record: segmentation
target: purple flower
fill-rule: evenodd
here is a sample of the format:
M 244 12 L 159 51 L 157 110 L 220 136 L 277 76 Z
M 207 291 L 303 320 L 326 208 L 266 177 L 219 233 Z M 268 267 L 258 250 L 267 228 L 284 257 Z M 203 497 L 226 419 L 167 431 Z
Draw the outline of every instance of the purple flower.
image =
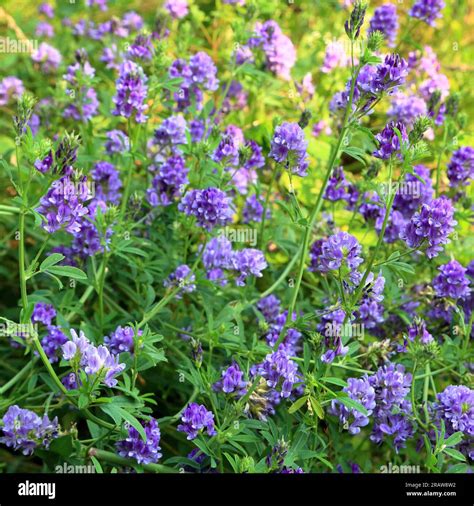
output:
M 233 362 L 227 369 L 222 371 L 222 378 L 217 382 L 213 385 L 213 389 L 217 391 L 221 390 L 227 394 L 234 394 L 240 397 L 246 393 L 247 389 L 247 382 L 243 380 L 243 373 L 237 363 Z
M 4 436 L 0 437 L 0 442 L 16 450 L 22 450 L 23 455 L 31 455 L 36 447 L 42 447 L 48 450 L 51 440 L 57 438 L 59 434 L 58 421 L 56 417 L 51 421 L 46 414 L 41 418 L 33 412 L 27 409 L 23 409 L 16 405 L 9 407 L 2 420 L 3 425 L 0 429 Z
M 23 94 L 25 90 L 23 83 L 21 80 L 14 76 L 7 76 L 0 81 L 0 106 L 4 106 L 9 104 L 14 101 L 18 100 Z
M 44 2 L 38 6 L 38 14 L 42 14 L 51 19 L 54 17 L 54 10 L 51 4 Z
M 207 278 L 212 281 L 217 282 L 223 286 L 227 283 L 225 276 L 224 270 L 232 269 L 232 259 L 234 254 L 231 242 L 223 235 L 219 235 L 219 236 L 211 239 L 207 244 L 204 251 L 202 259 L 204 267 L 207 269 Z
M 446 6 L 444 0 L 417 0 L 409 12 L 410 16 L 421 20 L 431 26 L 435 26 L 436 19 L 441 18 L 442 16 L 440 11 Z
M 205 89 L 211 91 L 215 91 L 218 89 L 219 81 L 217 78 L 217 69 L 211 57 L 206 53 L 201 51 L 192 56 L 189 61 L 189 68 L 191 73 L 190 82 L 194 85 L 200 85 Z
M 53 305 L 48 304 L 40 302 L 36 303 L 31 318 L 34 323 L 41 323 L 46 326 L 50 326 L 57 313 Z
M 49 23 L 44 21 L 39 21 L 36 27 L 35 31 L 35 35 L 38 37 L 43 37 L 52 38 L 54 35 L 54 30 L 53 26 Z
M 42 71 L 48 74 L 54 72 L 59 66 L 61 62 L 62 58 L 60 52 L 56 49 L 45 42 L 42 42 L 35 51 L 34 50 L 31 56 L 32 60 L 36 63 L 39 63 Z
M 274 323 L 281 312 L 281 308 L 280 301 L 275 295 L 269 295 L 263 298 L 257 303 L 257 307 L 263 315 L 265 319 L 268 323 Z
M 128 136 L 120 130 L 111 130 L 106 133 L 107 141 L 105 142 L 105 146 L 106 152 L 110 155 L 116 154 L 121 154 L 129 150 L 130 145 Z
M 304 133 L 300 126 L 296 123 L 285 122 L 276 127 L 271 143 L 271 150 L 269 156 L 279 163 L 284 163 L 286 167 L 293 173 L 300 176 L 305 176 L 308 165 L 307 156 L 307 142 L 305 138 Z
M 295 383 L 299 381 L 298 374 L 298 367 L 296 363 L 290 359 L 285 345 L 280 345 L 277 351 L 266 355 L 264 362 L 263 362 L 256 367 L 256 372 L 265 379 L 267 385 L 273 389 L 280 388 L 280 396 L 285 398 L 289 397 Z
M 329 179 L 327 187 L 323 198 L 332 202 L 335 202 L 340 200 L 345 199 L 347 191 L 348 183 L 345 177 L 343 167 L 336 167 L 333 171 Z
M 321 68 L 321 72 L 326 73 L 330 73 L 334 68 L 341 67 L 345 67 L 349 65 L 350 61 L 350 57 L 346 52 L 344 46 L 341 42 L 337 41 L 333 41 L 326 46 L 326 50 L 322 67 Z
M 186 144 L 186 121 L 182 115 L 168 116 L 154 132 L 154 142 L 162 147 L 168 146 L 172 148 L 180 144 Z
M 158 462 L 162 455 L 160 451 L 162 449 L 159 445 L 161 435 L 157 420 L 151 417 L 148 422 L 140 421 L 145 433 L 145 441 L 139 433 L 133 426 L 128 426 L 128 435 L 126 439 L 118 441 L 116 444 L 117 451 L 120 456 L 135 459 L 140 464 L 148 464 Z
M 169 158 L 160 166 L 157 173 L 154 177 L 152 183 L 152 188 L 147 189 L 147 199 L 152 206 L 167 206 L 172 204 L 182 193 L 184 188 L 188 183 L 188 174 L 189 170 L 185 167 L 185 159 L 177 155 Z
M 405 409 L 397 413 L 383 413 L 376 419 L 370 439 L 374 442 L 381 443 L 386 437 L 392 437 L 396 452 L 405 447 L 407 439 L 412 438 L 415 432 L 413 425 L 409 417 L 408 404 Z
M 263 252 L 257 249 L 251 248 L 246 248 L 234 253 L 232 257 L 232 263 L 233 269 L 239 272 L 239 275 L 235 282 L 239 286 L 245 286 L 245 281 L 248 276 L 252 275 L 260 278 L 262 275 L 261 271 L 265 269 L 268 265 L 265 259 Z
M 164 8 L 168 11 L 172 18 L 176 19 L 180 19 L 184 17 L 188 14 L 188 0 L 167 0 L 164 5 Z
M 434 258 L 443 250 L 440 245 L 449 243 L 448 235 L 453 231 L 457 222 L 453 219 L 454 213 L 454 209 L 451 200 L 443 196 L 428 203 L 424 203 L 419 211 L 414 214 L 400 237 L 412 248 L 418 248 L 422 242 L 426 241 L 428 246 L 426 253 L 429 258 Z
M 375 9 L 373 17 L 370 21 L 369 34 L 375 31 L 379 31 L 384 34 L 388 42 L 388 47 L 394 47 L 399 26 L 396 6 L 392 4 L 385 4 Z
M 395 130 L 395 128 L 399 130 L 401 138 L 404 143 L 408 141 L 408 137 L 405 125 L 400 122 L 394 122 L 392 121 L 386 125 L 382 132 L 376 135 L 375 137 L 378 142 L 378 149 L 372 154 L 376 157 L 382 159 L 388 159 L 395 154 L 399 154 L 401 150 L 400 140 Z
M 416 165 L 413 169 L 413 174 L 407 174 L 395 196 L 393 204 L 393 209 L 400 212 L 405 218 L 410 219 L 413 215 L 420 207 L 423 203 L 429 203 L 432 199 L 434 192 L 432 185 L 431 177 L 429 169 L 422 165 Z M 400 191 L 405 188 L 407 191 Z
M 455 299 L 468 297 L 470 293 L 469 284 L 469 280 L 466 275 L 466 270 L 460 263 L 455 260 L 453 260 L 439 267 L 440 274 L 433 279 L 433 286 L 438 297 L 449 297 Z
M 296 51 L 294 46 L 290 39 L 284 34 L 276 21 L 270 20 L 263 23 L 257 22 L 255 26 L 255 31 L 254 36 L 250 39 L 249 44 L 253 47 L 261 47 L 265 54 L 266 58 L 266 65 L 269 70 L 278 76 L 286 80 L 291 80 L 290 72 L 296 61 Z
M 317 251 L 313 251 L 313 265 L 315 265 L 315 269 L 324 272 L 336 271 L 343 268 L 350 273 L 352 282 L 356 282 L 359 278 L 359 274 L 356 270 L 363 260 L 360 256 L 362 249 L 360 245 L 355 237 L 345 232 L 338 232 L 317 245 L 320 250 L 320 254 L 316 256 Z
M 474 391 L 466 386 L 462 385 L 457 386 L 451 385 L 446 387 L 444 391 L 438 394 L 436 403 L 434 403 L 433 410 L 437 419 L 445 421 L 446 433 L 448 436 L 458 431 L 463 432 L 466 439 L 466 452 L 470 459 L 474 459 Z
M 392 117 L 397 121 L 402 122 L 407 125 L 413 125 L 417 117 L 422 116 L 426 116 L 428 113 L 427 105 L 424 99 L 414 95 L 407 95 L 400 93 L 395 94 L 391 102 L 391 106 L 387 114 Z
M 470 181 L 474 176 L 474 148 L 468 146 L 464 146 L 455 151 L 448 166 L 447 174 L 450 182 L 450 186 L 456 188 L 470 185 L 471 181 Z
M 108 8 L 107 4 L 107 0 L 86 0 L 86 2 L 85 2 L 87 7 L 94 7 L 94 6 L 98 8 L 102 11 L 106 11 Z
M 126 118 L 131 118 L 135 113 L 135 119 L 137 123 L 144 123 L 147 118 L 144 114 L 148 106 L 144 103 L 146 98 L 148 89 L 146 84 L 148 79 L 139 65 L 129 60 L 126 60 L 121 64 L 119 76 L 116 82 L 116 94 L 113 99 L 115 106 L 113 114 L 117 116 L 122 116 Z
M 188 440 L 194 440 L 205 428 L 209 437 L 217 434 L 214 424 L 214 416 L 212 412 L 207 410 L 204 405 L 199 405 L 196 403 L 190 403 L 185 409 L 181 418 L 182 424 L 178 425 L 177 430 L 186 433 Z
M 263 201 L 254 194 L 246 199 L 245 204 L 243 210 L 243 222 L 246 223 L 257 222 L 261 222 L 263 214 L 264 209 L 263 205 Z M 270 209 L 266 209 L 266 218 L 269 218 L 271 214 Z
M 72 234 L 79 232 L 81 228 L 81 218 L 89 212 L 83 204 L 89 197 L 89 193 L 85 185 L 84 181 L 74 184 L 70 177 L 65 176 L 58 180 L 54 181 L 45 196 L 40 199 L 40 205 L 36 210 L 46 218 L 46 221 L 42 223 L 42 226 L 47 232 L 52 233 L 58 230 L 63 229 Z
M 344 325 L 345 321 L 349 326 L 351 323 L 346 321 L 346 314 L 344 310 L 340 309 L 336 309 L 322 315 L 320 323 L 318 324 L 317 329 L 324 337 L 323 343 L 325 351 L 321 358 L 322 363 L 332 363 L 337 356 L 345 356 L 349 350 L 347 346 L 344 346 L 342 340 L 343 334 L 347 334 L 346 328 Z
M 231 208 L 231 199 L 220 189 L 211 187 L 203 190 L 191 190 L 186 193 L 178 207 L 178 209 L 188 215 L 196 216 L 198 226 L 202 227 L 209 231 L 218 226 L 223 226 L 230 222 L 232 218 L 233 212 Z
M 92 179 L 95 181 L 95 189 L 96 191 L 95 198 L 107 202 L 114 204 L 118 203 L 120 199 L 120 189 L 122 186 L 120 179 L 118 170 L 111 163 L 104 161 L 100 161 L 95 164 L 94 168 L 91 172 Z
M 348 386 L 343 388 L 343 392 L 346 392 L 349 398 L 361 404 L 367 411 L 367 416 L 356 409 L 348 407 L 339 400 L 333 400 L 331 406 L 331 413 L 339 417 L 344 429 L 348 430 L 350 434 L 358 434 L 361 427 L 368 425 L 370 421 L 369 417 L 372 413 L 376 405 L 375 400 L 375 390 L 370 384 L 367 378 L 355 379 L 357 378 L 348 378 L 347 382 Z
M 174 272 L 170 274 L 168 278 L 164 281 L 163 285 L 166 287 L 179 287 L 179 290 L 176 296 L 178 298 L 182 297 L 182 293 L 191 293 L 196 290 L 195 279 L 195 275 L 187 265 L 183 264 L 178 267 Z
M 414 323 L 408 327 L 408 338 L 411 342 L 418 341 L 424 345 L 431 343 L 433 340 L 433 336 L 429 332 L 426 327 L 426 321 L 419 319 L 415 319 Z
M 130 59 L 137 60 L 152 60 L 154 53 L 154 49 L 151 36 L 140 34 L 136 36 L 134 42 L 130 46 L 127 54 Z
M 390 413 L 394 407 L 400 407 L 410 391 L 412 379 L 412 374 L 406 373 L 403 365 L 390 363 L 387 365 L 380 367 L 374 375 L 369 377 L 369 383 L 374 388 L 376 401 L 375 413 L 377 417 L 385 413 Z
M 114 387 L 119 382 L 114 378 L 125 369 L 125 364 L 119 363 L 119 357 L 111 354 L 108 348 L 104 345 L 94 346 L 81 330 L 79 335 L 71 328 L 72 340 L 65 343 L 62 347 L 63 359 L 78 364 L 85 373 L 89 376 L 94 376 L 104 383 L 107 387 Z M 94 379 L 94 384 L 97 384 L 97 379 Z
M 194 119 L 190 121 L 189 125 L 189 129 L 191 137 L 192 142 L 195 143 L 202 141 L 204 137 L 204 135 L 206 131 L 206 125 L 203 121 L 195 119 Z
M 104 337 L 104 342 L 110 350 L 111 353 L 117 355 L 121 353 L 127 352 L 133 355 L 134 349 L 134 343 L 135 331 L 133 327 L 127 326 L 123 327 L 119 325 L 110 335 Z M 138 337 L 143 334 L 143 330 L 138 330 L 137 335 Z
M 42 337 L 41 344 L 50 362 L 54 363 L 58 361 L 61 348 L 68 340 L 64 333 L 61 331 L 59 327 L 52 325 L 48 326 L 48 331 L 45 337 Z

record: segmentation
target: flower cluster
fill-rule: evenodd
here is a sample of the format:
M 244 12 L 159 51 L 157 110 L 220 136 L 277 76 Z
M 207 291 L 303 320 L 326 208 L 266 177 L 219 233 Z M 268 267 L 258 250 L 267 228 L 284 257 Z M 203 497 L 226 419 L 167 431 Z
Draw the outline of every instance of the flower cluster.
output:
M 212 412 L 207 410 L 205 406 L 192 402 L 185 409 L 181 418 L 182 424 L 178 425 L 177 430 L 187 434 L 187 439 L 190 440 L 194 439 L 204 430 L 206 430 L 208 435 L 212 436 L 217 434 L 214 424 L 214 416 Z
M 141 422 L 146 438 L 144 440 L 136 428 L 132 426 L 128 426 L 128 434 L 126 438 L 117 442 L 116 446 L 118 454 L 123 457 L 135 459 L 140 464 L 145 464 L 156 463 L 161 457 L 161 447 L 159 446 L 161 434 L 156 419 L 152 418 L 146 422 Z
M 148 79 L 143 70 L 137 63 L 126 59 L 120 66 L 119 72 L 119 76 L 116 82 L 116 94 L 113 99 L 115 106 L 113 114 L 127 118 L 135 117 L 136 123 L 144 123 L 148 117 L 144 114 L 148 107 L 145 103 L 148 89 L 147 84 Z
M 16 450 L 21 450 L 24 455 L 31 455 L 36 448 L 48 448 L 51 441 L 59 436 L 59 430 L 57 417 L 51 421 L 46 414 L 42 418 L 33 412 L 27 409 L 23 409 L 16 405 L 9 407 L 2 420 L 2 425 L 0 430 L 3 435 L 0 439 L 0 442 Z
M 81 330 L 79 336 L 74 329 L 71 329 L 72 340 L 69 341 L 62 346 L 63 359 L 69 362 L 75 373 L 77 385 L 80 379 L 80 372 L 84 371 L 87 376 L 91 376 L 99 381 L 103 381 L 106 386 L 111 387 L 116 386 L 118 382 L 116 378 L 125 368 L 125 364 L 119 362 L 118 356 L 114 356 L 105 345 L 94 346 Z
M 269 156 L 279 163 L 281 163 L 293 173 L 300 176 L 305 176 L 308 167 L 307 154 L 307 142 L 305 138 L 304 133 L 300 126 L 296 123 L 285 122 L 276 127 L 271 144 L 271 150 Z
M 202 227 L 209 231 L 218 226 L 224 226 L 230 222 L 233 214 L 231 206 L 231 199 L 221 189 L 211 187 L 203 190 L 191 190 L 186 193 L 178 206 L 178 209 L 188 215 L 196 217 L 198 226 Z
M 133 353 L 134 351 L 135 328 L 128 326 L 123 327 L 119 325 L 110 335 L 104 337 L 104 343 L 109 349 L 112 354 L 117 355 L 124 352 Z M 137 330 L 137 336 L 139 337 L 143 334 L 143 330 Z

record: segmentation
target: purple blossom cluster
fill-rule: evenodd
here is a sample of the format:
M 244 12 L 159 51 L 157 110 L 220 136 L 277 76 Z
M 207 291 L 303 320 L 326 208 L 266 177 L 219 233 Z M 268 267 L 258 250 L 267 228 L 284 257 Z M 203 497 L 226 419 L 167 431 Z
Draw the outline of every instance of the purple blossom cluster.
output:
M 401 237 L 407 244 L 410 248 L 418 248 L 423 244 L 427 246 L 426 253 L 429 258 L 435 258 L 442 250 L 442 245 L 449 243 L 448 237 L 454 229 L 454 227 L 457 223 L 454 219 L 454 209 L 451 200 L 443 196 L 422 205 L 419 211 L 415 213 L 401 235 Z
M 189 62 L 183 59 L 178 59 L 173 62 L 169 68 L 168 73 L 171 78 L 178 78 L 182 79 L 179 90 L 173 94 L 176 102 L 177 111 L 186 111 L 194 101 L 198 110 L 202 109 L 203 91 L 214 91 L 218 89 L 219 81 L 217 77 L 217 69 L 210 56 L 206 53 L 201 51 L 190 57 Z
M 300 381 L 298 373 L 298 366 L 291 358 L 285 345 L 280 345 L 277 351 L 267 354 L 264 361 L 255 367 L 254 372 L 262 377 L 266 382 L 269 387 L 275 390 L 279 390 L 281 397 L 286 398 L 290 396 L 295 384 Z
M 188 404 L 182 415 L 181 419 L 182 423 L 177 427 L 178 431 L 186 433 L 188 440 L 193 440 L 206 429 L 208 436 L 213 436 L 217 434 L 214 423 L 214 416 L 212 412 L 207 410 L 205 406 L 193 402 Z
M 265 55 L 267 68 L 276 75 L 286 80 L 291 80 L 290 72 L 296 61 L 296 50 L 289 37 L 284 34 L 276 21 L 272 20 L 268 20 L 263 23 L 258 22 L 256 23 L 253 37 L 249 41 L 250 48 L 261 48 Z
M 185 187 L 188 183 L 188 174 L 189 170 L 185 165 L 185 161 L 182 156 L 176 155 L 168 158 L 160 165 L 155 174 L 151 184 L 151 188 L 147 189 L 147 199 L 151 206 L 169 206 L 182 195 Z
M 106 151 L 108 155 L 120 154 L 124 153 L 130 149 L 130 142 L 128 137 L 125 133 L 120 130 L 111 130 L 106 133 L 107 140 L 104 145 Z
M 74 329 L 71 329 L 72 340 L 69 341 L 62 346 L 63 359 L 69 362 L 75 373 L 75 382 L 79 382 L 80 371 L 84 371 L 87 376 L 95 377 L 96 385 L 100 380 L 107 386 L 112 388 L 116 386 L 118 382 L 116 378 L 125 368 L 125 364 L 119 362 L 118 356 L 111 354 L 109 348 L 103 345 L 94 346 L 81 330 L 79 336 Z
M 375 10 L 372 19 L 370 20 L 369 33 L 376 31 L 382 32 L 387 39 L 389 47 L 394 47 L 398 31 L 399 25 L 396 6 L 392 4 L 383 4 Z
M 331 414 L 338 416 L 341 423 L 344 429 L 348 430 L 350 434 L 358 434 L 362 427 L 367 426 L 370 422 L 370 416 L 376 406 L 375 397 L 375 390 L 370 384 L 367 378 L 355 379 L 357 378 L 348 378 L 347 382 L 347 386 L 343 388 L 343 392 L 347 393 L 348 397 L 362 405 L 366 409 L 367 415 L 352 407 L 348 407 L 340 400 L 333 400 L 331 406 Z
M 126 438 L 117 442 L 116 447 L 118 454 L 123 457 L 136 460 L 138 464 L 144 464 L 157 463 L 162 456 L 161 452 L 160 441 L 161 435 L 157 420 L 153 418 L 146 422 L 142 421 L 141 424 L 145 433 L 145 441 L 134 426 L 128 426 L 128 434 Z
M 453 299 L 464 298 L 468 297 L 470 293 L 470 282 L 466 275 L 466 269 L 457 260 L 453 260 L 445 264 L 440 266 L 439 269 L 440 274 L 433 279 L 433 286 L 438 297 L 448 297 Z
M 217 188 L 210 187 L 202 190 L 197 189 L 189 190 L 184 196 L 178 206 L 179 210 L 189 216 L 194 216 L 197 221 L 197 225 L 209 231 L 218 226 L 223 226 L 231 222 L 233 214 L 231 198 L 227 196 L 225 192 Z
M 90 197 L 89 191 L 85 182 L 85 177 L 75 184 L 70 176 L 65 176 L 52 183 L 50 188 L 46 194 L 41 198 L 37 212 L 44 216 L 45 220 L 41 225 L 45 230 L 50 233 L 63 229 L 72 234 L 78 233 L 81 229 L 82 217 L 88 213 L 85 203 Z
M 401 147 L 399 135 L 400 135 L 402 142 L 405 143 L 408 141 L 408 137 L 405 125 L 400 122 L 391 122 L 386 125 L 382 132 L 376 135 L 375 137 L 378 142 L 378 149 L 372 154 L 377 158 L 387 160 L 395 154 L 400 155 Z
M 431 26 L 435 26 L 436 20 L 442 17 L 441 11 L 445 6 L 444 0 L 417 0 L 409 12 L 409 15 L 413 17 L 421 20 Z
M 458 188 L 470 185 L 471 180 L 474 176 L 474 148 L 467 146 L 463 146 L 454 152 L 448 165 L 447 173 L 450 184 L 451 187 Z
M 244 379 L 244 374 L 237 363 L 233 362 L 231 366 L 226 369 L 222 371 L 222 376 L 220 380 L 214 383 L 213 388 L 215 391 L 221 391 L 227 394 L 232 394 L 238 397 L 245 395 L 247 388 L 247 383 Z
M 261 272 L 268 266 L 263 252 L 254 248 L 245 248 L 241 250 L 234 251 L 231 243 L 223 234 L 218 237 L 211 239 L 205 247 L 202 259 L 207 272 L 207 278 L 212 281 L 224 286 L 227 282 L 227 273 L 233 273 L 237 274 L 235 280 L 236 286 L 244 286 L 246 278 L 250 276 L 261 277 Z
M 144 123 L 148 117 L 144 114 L 148 107 L 145 103 L 148 91 L 147 84 L 148 79 L 143 70 L 137 63 L 126 59 L 120 66 L 119 72 L 119 76 L 116 82 L 116 94 L 113 99 L 115 106 L 112 114 L 128 118 L 134 117 L 137 123 Z
M 445 390 L 437 395 L 437 401 L 433 404 L 433 408 L 438 424 L 443 420 L 446 428 L 446 435 L 449 436 L 456 432 L 462 432 L 465 439 L 460 448 L 472 460 L 474 460 L 474 391 L 468 387 L 463 385 L 448 385 Z
M 307 148 L 308 144 L 305 138 L 304 133 L 300 126 L 296 123 L 285 122 L 276 127 L 271 144 L 271 150 L 269 156 L 279 163 L 283 164 L 293 173 L 299 176 L 305 176 L 308 167 L 307 154 Z
M 363 262 L 361 255 L 362 249 L 356 238 L 346 232 L 337 232 L 337 233 L 320 242 L 317 241 L 313 246 L 311 252 L 311 269 L 326 273 L 333 271 L 341 271 L 344 276 L 347 274 L 353 283 L 358 283 L 361 276 L 357 269 Z
M 104 337 L 104 343 L 108 348 L 112 354 L 116 355 L 127 352 L 133 354 L 134 352 L 134 346 L 135 330 L 133 327 L 127 326 L 123 327 L 119 325 L 110 335 Z M 138 337 L 142 336 L 143 331 L 138 329 L 137 334 Z
M 183 264 L 178 267 L 174 272 L 170 274 L 163 284 L 166 287 L 170 287 L 179 288 L 179 292 L 175 296 L 180 299 L 183 293 L 191 293 L 196 290 L 195 275 L 187 265 Z
M 51 421 L 46 414 L 41 418 L 31 410 L 23 409 L 16 405 L 9 407 L 2 420 L 2 424 L 0 430 L 3 435 L 0 438 L 0 442 L 15 450 L 21 450 L 24 455 L 31 455 L 36 448 L 43 448 L 48 449 L 51 441 L 59 436 L 59 429 L 57 416 Z

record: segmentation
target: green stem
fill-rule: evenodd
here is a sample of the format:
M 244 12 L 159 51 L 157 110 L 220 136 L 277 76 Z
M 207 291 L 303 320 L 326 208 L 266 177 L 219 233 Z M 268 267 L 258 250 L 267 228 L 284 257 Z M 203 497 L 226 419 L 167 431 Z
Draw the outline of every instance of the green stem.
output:
M 133 460 L 124 458 L 114 453 L 108 451 L 102 450 L 95 448 L 91 448 L 88 453 L 88 456 L 93 456 L 100 460 L 105 461 L 109 463 L 118 465 L 124 467 L 137 467 L 137 462 Z M 178 471 L 168 466 L 160 464 L 155 464 L 152 463 L 148 464 L 142 464 L 141 467 L 146 471 L 157 473 L 175 473 Z
M 371 255 L 364 274 L 352 299 L 351 302 L 352 307 L 355 307 L 360 298 L 365 285 L 365 283 L 370 273 L 376 257 L 384 238 L 386 227 L 387 227 L 395 195 L 392 189 L 392 160 L 389 161 L 389 176 L 388 197 L 383 224 L 381 228 L 376 246 Z M 350 315 L 346 314 L 346 319 L 350 317 Z
M 307 221 L 303 239 L 303 245 L 298 273 L 285 324 L 274 346 L 275 351 L 283 340 L 286 334 L 286 330 L 291 322 L 294 310 L 298 296 L 305 267 L 305 261 L 308 253 L 312 231 L 317 217 L 322 206 L 323 198 L 329 179 L 339 155 L 340 149 L 345 138 L 348 128 L 348 122 L 352 107 L 356 80 L 362 64 L 360 62 L 356 68 L 352 67 L 352 72 L 351 85 L 349 97 L 345 112 L 341 130 L 338 140 L 328 164 L 325 176 L 314 206 L 311 211 Z M 351 51 L 353 55 L 353 42 L 351 42 Z
M 443 136 L 442 148 L 438 156 L 436 171 L 436 175 L 435 196 L 438 197 L 439 195 L 439 190 L 441 175 L 440 177 L 441 169 L 441 160 L 447 145 L 447 140 L 448 130 L 445 126 Z
M 34 358 L 29 362 L 12 378 L 0 388 L 0 395 L 4 395 L 7 391 L 19 381 L 32 369 L 36 362 L 36 358 L 35 360 Z

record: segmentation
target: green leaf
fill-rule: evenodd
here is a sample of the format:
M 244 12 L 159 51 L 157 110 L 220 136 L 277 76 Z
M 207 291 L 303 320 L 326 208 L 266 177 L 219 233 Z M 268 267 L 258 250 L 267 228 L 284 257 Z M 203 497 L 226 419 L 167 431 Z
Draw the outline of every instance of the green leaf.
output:
M 358 402 L 350 398 L 346 395 L 346 396 L 342 395 L 338 395 L 338 400 L 347 407 L 353 409 L 354 409 L 360 412 L 366 416 L 370 415 L 369 414 L 365 407 Z
M 303 396 L 298 399 L 289 407 L 288 412 L 290 415 L 298 410 L 307 402 L 308 396 Z
M 120 424 L 122 419 L 126 421 L 137 430 L 141 437 L 143 441 L 146 441 L 147 439 L 145 432 L 141 423 L 135 417 L 122 407 L 115 405 L 111 403 L 100 407 L 101 409 L 112 417 L 116 424 Z
M 447 447 L 455 446 L 461 442 L 463 438 L 463 432 L 458 431 L 450 436 L 445 440 L 443 444 Z
M 64 458 L 68 458 L 72 454 L 74 449 L 72 441 L 72 436 L 68 435 L 53 440 L 50 445 L 50 451 L 59 455 Z
M 452 448 L 446 448 L 444 451 L 444 453 L 448 454 L 448 455 L 457 460 L 464 462 L 466 461 L 466 457 L 460 452 L 459 451 Z
M 48 272 L 60 276 L 64 276 L 76 279 L 87 279 L 87 275 L 81 270 L 75 267 L 69 266 L 51 266 L 44 272 Z
M 90 456 L 91 460 L 98 474 L 103 474 L 103 470 L 101 465 L 97 458 L 93 456 Z
M 309 399 L 313 410 L 320 419 L 324 419 L 324 411 L 320 403 L 313 397 L 311 395 Z
M 45 258 L 46 259 L 41 263 L 40 267 L 40 271 L 45 271 L 50 267 L 58 263 L 63 260 L 65 256 L 59 253 L 54 253 Z
M 330 383 L 335 385 L 343 387 L 343 388 L 347 386 L 347 382 L 345 380 L 335 377 L 324 377 L 320 380 L 326 383 Z
M 89 404 L 89 397 L 85 394 L 81 393 L 78 400 L 78 408 L 81 409 L 85 409 Z

